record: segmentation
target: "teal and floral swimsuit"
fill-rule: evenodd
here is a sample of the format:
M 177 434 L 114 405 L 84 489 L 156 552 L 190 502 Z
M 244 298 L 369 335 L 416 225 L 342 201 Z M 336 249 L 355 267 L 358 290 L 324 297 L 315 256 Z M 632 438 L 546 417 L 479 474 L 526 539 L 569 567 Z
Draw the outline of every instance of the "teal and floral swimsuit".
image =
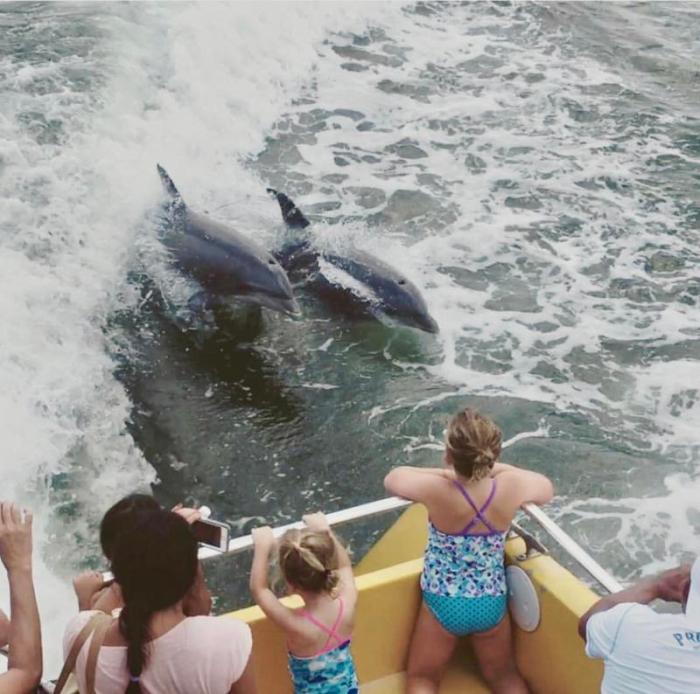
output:
M 447 631 L 458 636 L 485 631 L 497 625 L 504 617 L 507 605 L 507 593 L 504 562 L 504 550 L 506 533 L 495 529 L 483 515 L 493 500 L 496 490 L 496 481 L 494 477 L 489 497 L 480 509 L 476 506 L 465 488 L 455 480 L 453 482 L 464 498 L 475 511 L 475 515 L 459 534 L 445 533 L 437 529 L 431 521 L 421 580 L 424 601 L 434 616 Z M 471 532 L 480 521 L 487 528 L 486 532 Z
M 343 600 L 339 597 L 339 612 L 334 624 L 330 629 L 321 623 L 305 610 L 300 614 L 329 635 L 324 648 L 312 657 L 298 657 L 289 652 L 288 662 L 294 685 L 295 694 L 358 694 L 359 686 L 350 649 L 350 639 L 343 639 L 335 632 L 343 617 L 344 608 Z

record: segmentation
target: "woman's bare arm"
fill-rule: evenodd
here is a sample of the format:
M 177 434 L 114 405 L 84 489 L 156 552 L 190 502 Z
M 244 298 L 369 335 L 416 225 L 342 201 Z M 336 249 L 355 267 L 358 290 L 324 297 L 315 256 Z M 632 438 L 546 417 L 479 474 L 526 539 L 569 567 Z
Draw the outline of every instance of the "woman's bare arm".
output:
M 8 671 L 0 676 L 0 694 L 14 694 L 18 692 L 33 691 L 39 683 L 42 672 L 42 653 L 40 624 L 32 576 L 32 515 L 28 511 L 23 518 L 20 509 L 14 504 L 3 501 L 0 505 L 0 558 L 6 569 L 9 582 L 11 610 L 9 641 Z
M 236 682 L 232 684 L 229 694 L 257 694 L 257 688 L 252 653 L 242 675 Z

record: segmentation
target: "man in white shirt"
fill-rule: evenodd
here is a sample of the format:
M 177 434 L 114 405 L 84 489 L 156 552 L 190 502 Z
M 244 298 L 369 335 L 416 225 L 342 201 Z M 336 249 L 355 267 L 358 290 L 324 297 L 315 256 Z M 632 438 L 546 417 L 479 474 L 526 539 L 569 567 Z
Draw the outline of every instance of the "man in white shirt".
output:
M 592 658 L 602 658 L 606 666 L 600 694 L 698 694 L 700 690 L 700 556 L 691 567 L 685 566 L 670 570 L 653 579 L 647 579 L 629 588 L 601 599 L 582 616 L 579 623 L 579 633 L 586 642 L 586 654 Z M 680 603 L 685 610 L 678 614 L 663 614 L 655 612 L 647 605 L 657 599 Z

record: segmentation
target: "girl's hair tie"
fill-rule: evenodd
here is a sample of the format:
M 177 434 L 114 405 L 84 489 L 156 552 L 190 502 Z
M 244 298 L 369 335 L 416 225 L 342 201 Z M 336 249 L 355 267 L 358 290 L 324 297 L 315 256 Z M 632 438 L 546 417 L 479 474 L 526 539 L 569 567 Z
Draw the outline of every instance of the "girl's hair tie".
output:
M 130 676 L 130 681 L 134 683 L 139 683 L 140 681 L 140 676 Z

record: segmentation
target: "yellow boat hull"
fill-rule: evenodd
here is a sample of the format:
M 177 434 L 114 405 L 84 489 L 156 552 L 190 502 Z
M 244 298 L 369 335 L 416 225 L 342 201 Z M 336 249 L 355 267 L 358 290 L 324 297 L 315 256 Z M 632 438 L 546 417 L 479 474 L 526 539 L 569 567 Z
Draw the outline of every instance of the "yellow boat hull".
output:
M 397 694 L 404 691 L 406 661 L 413 627 L 420 605 L 419 580 L 427 534 L 427 519 L 424 507 L 414 505 L 405 512 L 356 567 L 356 578 L 360 596 L 358 606 L 352 648 L 363 694 Z M 593 592 L 548 555 L 537 554 L 524 558 L 525 546 L 522 538 L 509 539 L 506 548 L 507 562 L 519 566 L 527 572 L 534 584 L 540 601 L 541 619 L 538 629 L 528 633 L 515 627 L 515 650 L 519 668 L 535 694 L 593 694 L 600 691 L 602 665 L 585 657 L 583 642 L 577 634 L 577 620 L 597 598 Z M 249 623 L 253 632 L 255 665 L 259 691 L 265 694 L 291 694 L 292 690 L 286 663 L 286 650 L 283 633 L 256 607 L 250 607 L 230 614 Z M 460 645 L 440 688 L 441 694 L 488 693 L 478 674 L 466 638 Z M 291 607 L 300 604 L 296 597 L 285 599 Z

